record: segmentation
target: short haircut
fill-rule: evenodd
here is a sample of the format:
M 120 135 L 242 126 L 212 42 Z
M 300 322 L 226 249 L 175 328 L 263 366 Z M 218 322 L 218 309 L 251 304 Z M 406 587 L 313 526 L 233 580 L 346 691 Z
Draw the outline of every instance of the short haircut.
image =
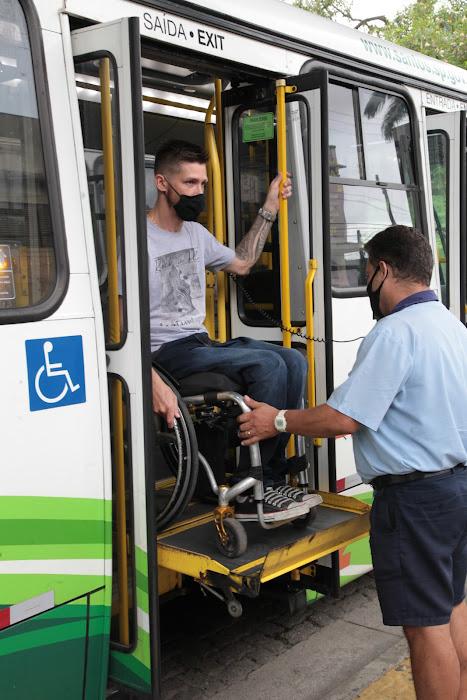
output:
M 204 148 L 195 144 L 182 140 L 170 140 L 159 147 L 155 154 L 155 159 L 154 170 L 155 174 L 163 174 L 169 171 L 176 172 L 179 168 L 180 164 L 184 162 L 206 164 L 209 159 L 208 155 Z
M 375 268 L 379 261 L 384 261 L 392 267 L 396 278 L 422 283 L 429 287 L 430 284 L 433 266 L 433 254 L 427 238 L 419 231 L 411 227 L 400 225 L 395 225 L 387 228 L 377 234 L 365 244 L 364 249 L 368 254 L 370 262 Z

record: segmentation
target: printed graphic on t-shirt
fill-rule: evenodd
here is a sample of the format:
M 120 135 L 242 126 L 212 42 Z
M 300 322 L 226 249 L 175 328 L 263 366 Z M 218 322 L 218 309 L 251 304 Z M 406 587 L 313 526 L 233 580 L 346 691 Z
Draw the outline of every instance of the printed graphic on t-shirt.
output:
M 199 256 L 198 250 L 191 248 L 168 253 L 155 259 L 155 274 L 159 276 L 161 293 L 160 304 L 166 320 L 163 325 L 185 325 L 194 319 L 191 316 L 204 313 L 203 302 L 203 292 L 200 279 L 198 266 Z

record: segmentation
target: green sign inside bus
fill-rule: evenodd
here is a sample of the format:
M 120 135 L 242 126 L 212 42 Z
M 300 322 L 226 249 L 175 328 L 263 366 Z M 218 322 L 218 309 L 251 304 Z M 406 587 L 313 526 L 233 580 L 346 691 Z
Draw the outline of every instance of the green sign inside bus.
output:
M 242 137 L 243 143 L 258 141 L 269 140 L 274 138 L 274 112 L 266 112 L 248 116 L 244 116 L 242 124 Z

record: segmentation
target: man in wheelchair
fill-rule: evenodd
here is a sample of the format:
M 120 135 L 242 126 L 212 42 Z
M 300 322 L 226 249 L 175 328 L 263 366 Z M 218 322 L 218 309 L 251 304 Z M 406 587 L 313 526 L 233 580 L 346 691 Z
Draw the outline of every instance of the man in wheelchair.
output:
M 281 176 L 277 176 L 271 183 L 264 203 L 251 227 L 234 251 L 220 244 L 209 231 L 196 221 L 205 206 L 204 190 L 207 183 L 207 154 L 199 146 L 183 141 L 169 141 L 157 151 L 155 161 L 155 183 L 158 197 L 147 218 L 149 269 L 151 347 L 153 360 L 178 381 L 200 372 L 215 372 L 225 375 L 251 397 L 281 409 L 292 409 L 301 406 L 306 376 L 306 361 L 298 351 L 243 337 L 223 343 L 211 341 L 203 324 L 205 316 L 205 268 L 213 271 L 224 270 L 236 275 L 247 275 L 260 256 L 279 208 L 279 197 L 288 198 L 292 192 L 291 181 L 286 179 L 280 192 Z M 264 516 L 271 521 L 284 519 L 286 513 L 304 505 L 308 495 L 301 490 L 284 485 L 285 448 L 289 436 L 278 422 L 279 435 L 260 443 L 264 486 Z M 153 370 L 153 386 L 154 408 L 171 422 L 177 410 L 171 391 L 161 386 L 161 378 Z M 250 519 L 256 508 L 253 495 L 238 496 L 235 506 L 236 517 Z M 240 457 L 239 473 L 248 466 L 248 454 L 246 450 Z

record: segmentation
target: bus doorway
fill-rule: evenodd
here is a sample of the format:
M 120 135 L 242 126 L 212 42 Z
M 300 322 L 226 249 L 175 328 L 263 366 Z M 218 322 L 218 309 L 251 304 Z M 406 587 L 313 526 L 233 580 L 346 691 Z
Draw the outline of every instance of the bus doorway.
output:
M 200 408 L 190 403 L 179 429 L 171 432 L 152 413 L 151 400 L 147 243 L 145 237 L 145 212 L 154 204 L 154 152 L 163 141 L 179 137 L 207 147 L 210 156 L 208 206 L 201 220 L 220 242 L 235 247 L 278 167 L 285 172 L 288 161 L 295 174 L 296 196 L 288 211 L 282 211 L 278 228 L 274 229 L 257 266 L 244 288 L 222 274 L 206 273 L 207 328 L 212 338 L 222 341 L 240 334 L 302 348 L 310 363 L 308 398 L 311 406 L 316 400 L 316 370 L 319 366 L 319 395 L 325 396 L 328 358 L 323 344 L 315 360 L 314 334 L 325 336 L 324 277 L 321 273 L 313 312 L 312 249 L 322 265 L 325 258 L 320 220 L 321 204 L 316 203 L 312 229 L 316 238 L 310 235 L 310 182 L 321 192 L 321 160 L 311 157 L 311 140 L 321 143 L 322 105 L 326 104 L 322 71 L 306 83 L 299 99 L 280 109 L 277 102 L 290 92 L 280 76 L 215 61 L 208 57 L 168 53 L 158 42 L 139 41 L 137 22 L 132 18 L 72 31 L 74 65 L 87 179 L 108 364 L 113 488 L 113 580 L 110 677 L 117 684 L 155 694 L 158 682 L 158 602 L 195 584 L 222 597 L 232 615 L 242 614 L 238 595 L 258 596 L 262 583 L 282 576 L 285 591 L 291 575 L 296 585 L 300 579 L 305 600 L 307 587 L 335 593 L 338 575 L 335 552 L 368 533 L 368 505 L 330 493 L 335 479 L 329 474 L 327 458 L 315 458 L 315 445 L 308 446 L 308 465 L 298 477 L 312 489 L 320 488 L 316 519 L 299 530 L 290 526 L 268 533 L 255 524 L 247 527 L 248 544 L 237 557 L 218 550 L 212 505 L 191 500 L 195 477 L 193 454 L 198 449 L 185 425 L 207 419 L 215 424 L 224 410 L 215 403 Z M 213 455 L 224 471 L 235 469 L 235 448 Z M 304 452 L 303 441 L 295 440 L 289 453 Z M 241 116 L 235 101 L 245 92 Z M 289 284 L 282 284 L 288 270 Z

